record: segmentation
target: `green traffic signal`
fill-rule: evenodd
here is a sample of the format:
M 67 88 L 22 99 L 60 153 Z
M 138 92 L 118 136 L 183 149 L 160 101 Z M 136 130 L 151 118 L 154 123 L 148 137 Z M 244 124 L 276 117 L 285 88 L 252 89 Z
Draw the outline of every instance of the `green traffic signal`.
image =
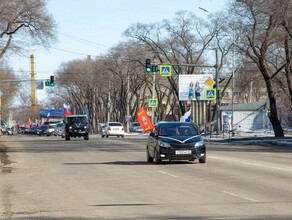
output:
M 152 65 L 152 72 L 158 72 L 158 66 L 156 65 Z
M 45 81 L 45 86 L 50 87 L 54 87 L 54 82 L 49 81 Z
M 150 59 L 146 59 L 146 63 L 144 64 L 146 64 L 145 69 L 147 73 L 151 72 L 151 60 Z

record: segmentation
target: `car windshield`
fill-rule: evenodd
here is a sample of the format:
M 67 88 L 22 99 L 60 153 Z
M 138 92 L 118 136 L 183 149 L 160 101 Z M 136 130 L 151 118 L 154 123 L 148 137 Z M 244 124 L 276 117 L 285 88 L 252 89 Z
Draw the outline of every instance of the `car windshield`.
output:
M 190 124 L 164 124 L 166 125 L 161 125 L 159 128 L 159 135 L 164 136 L 190 136 L 197 135 L 199 134 L 195 127 Z
M 109 123 L 109 126 L 122 126 L 122 124 L 120 123 Z
M 69 124 L 80 123 L 87 123 L 87 118 L 85 117 L 68 117 L 68 122 Z

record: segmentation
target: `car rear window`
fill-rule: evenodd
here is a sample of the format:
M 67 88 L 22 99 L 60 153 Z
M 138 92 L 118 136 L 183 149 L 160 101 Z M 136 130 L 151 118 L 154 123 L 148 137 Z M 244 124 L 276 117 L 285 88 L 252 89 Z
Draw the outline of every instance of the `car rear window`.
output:
M 122 126 L 122 124 L 120 123 L 115 123 L 117 122 L 113 123 L 109 123 L 109 126 Z

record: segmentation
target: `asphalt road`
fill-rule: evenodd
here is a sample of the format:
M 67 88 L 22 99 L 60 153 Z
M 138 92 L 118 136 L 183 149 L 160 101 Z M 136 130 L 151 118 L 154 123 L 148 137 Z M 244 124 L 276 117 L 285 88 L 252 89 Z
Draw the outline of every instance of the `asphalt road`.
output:
M 146 136 L 128 136 L 124 139 L 112 137 L 103 139 L 98 136 L 90 136 L 89 142 L 79 138 L 66 141 L 60 137 L 44 137 L 19 135 L 11 137 L 0 137 L 1 146 L 0 155 L 2 163 L 0 177 L 0 219 L 18 219 L 22 220 L 35 219 L 151 219 L 281 219 L 292 219 L 292 149 L 276 146 L 234 145 L 223 143 L 207 143 L 207 164 L 200 164 L 196 162 L 165 162 L 160 165 L 146 163 L 145 148 Z

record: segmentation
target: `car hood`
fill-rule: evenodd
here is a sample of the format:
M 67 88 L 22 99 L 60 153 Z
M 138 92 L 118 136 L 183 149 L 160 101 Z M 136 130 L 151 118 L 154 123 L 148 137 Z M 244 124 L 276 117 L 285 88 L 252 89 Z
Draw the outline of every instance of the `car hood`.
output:
M 196 135 L 194 136 L 166 136 L 168 137 L 164 136 L 159 136 L 159 139 L 164 142 L 171 143 L 192 143 L 200 141 L 202 141 L 202 139 L 200 135 Z

